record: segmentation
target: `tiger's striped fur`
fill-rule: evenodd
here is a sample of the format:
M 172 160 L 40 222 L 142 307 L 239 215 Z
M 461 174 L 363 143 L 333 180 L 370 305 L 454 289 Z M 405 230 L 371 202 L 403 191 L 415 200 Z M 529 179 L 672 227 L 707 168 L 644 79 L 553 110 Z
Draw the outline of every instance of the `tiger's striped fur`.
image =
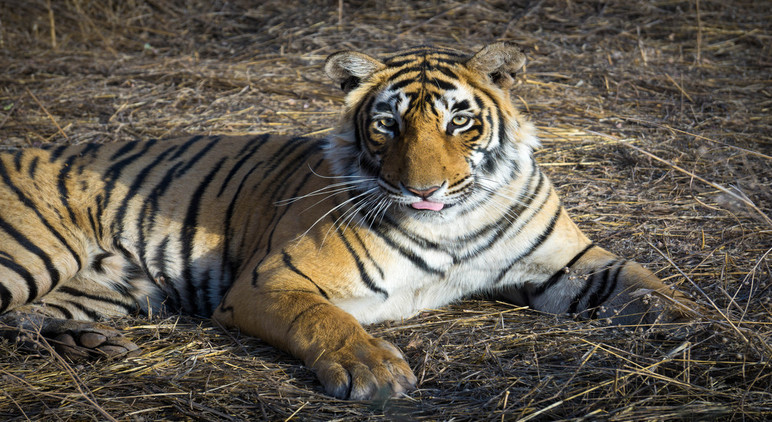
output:
M 652 322 L 654 318 L 679 316 L 689 301 L 664 285 L 651 272 L 593 245 L 568 217 L 551 185 L 531 156 L 538 143 L 533 126 L 514 109 L 507 90 L 526 59 L 514 45 L 496 42 L 470 57 L 449 50 L 417 47 L 381 61 L 361 53 L 341 52 L 328 58 L 325 72 L 347 92 L 345 109 L 338 132 L 326 140 L 270 136 L 238 137 L 196 137 L 174 140 L 68 146 L 0 153 L 0 305 L 4 320 L 23 328 L 30 320 L 44 325 L 44 333 L 70 344 L 104 350 L 134 350 L 101 327 L 72 321 L 95 321 L 132 312 L 171 310 L 209 317 L 289 351 L 314 369 L 330 395 L 360 399 L 411 389 L 417 380 L 397 348 L 366 333 L 361 324 L 408 317 L 422 309 L 440 306 L 475 292 L 489 292 L 544 311 L 616 318 L 623 323 Z M 641 300 L 650 293 L 661 300 Z

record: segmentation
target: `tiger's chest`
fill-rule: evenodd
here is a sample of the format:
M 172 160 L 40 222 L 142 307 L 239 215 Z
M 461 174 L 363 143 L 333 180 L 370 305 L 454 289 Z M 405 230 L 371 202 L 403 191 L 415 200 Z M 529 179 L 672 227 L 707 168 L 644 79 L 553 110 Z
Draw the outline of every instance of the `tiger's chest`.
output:
M 508 269 L 507 256 L 504 252 L 505 244 L 492 249 L 483 254 L 459 257 L 457 253 L 444 252 L 436 250 L 412 251 L 407 255 L 402 251 L 395 250 L 385 262 L 389 263 L 384 269 L 383 278 L 378 281 L 378 285 L 385 293 L 376 294 L 364 287 L 356 288 L 345 297 L 330 298 L 333 303 L 350 313 L 360 322 L 366 324 L 389 320 L 397 320 L 411 317 L 425 309 L 435 309 L 475 293 L 487 291 L 524 278 L 521 274 L 522 270 L 518 265 Z

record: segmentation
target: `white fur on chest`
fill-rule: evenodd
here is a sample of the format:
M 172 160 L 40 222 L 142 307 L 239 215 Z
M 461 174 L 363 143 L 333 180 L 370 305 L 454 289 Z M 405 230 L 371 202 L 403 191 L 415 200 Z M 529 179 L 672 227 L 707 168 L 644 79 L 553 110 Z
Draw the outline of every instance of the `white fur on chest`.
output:
M 493 259 L 492 255 L 468 258 L 462 262 L 453 264 L 453 256 L 435 251 L 429 263 L 444 270 L 444 275 L 427 274 L 418 270 L 406 260 L 399 260 L 384 269 L 385 277 L 380 284 L 388 293 L 388 297 L 363 290 L 359 290 L 360 295 L 352 296 L 344 299 L 332 300 L 335 304 L 351 314 L 361 323 L 368 324 L 388 320 L 397 320 L 411 317 L 422 310 L 438 308 L 490 287 L 491 280 L 495 279 L 503 267 L 504 259 Z
M 391 241 L 403 250 L 421 258 L 436 273 L 429 273 L 390 246 L 379 250 L 387 264 L 383 268 L 384 276 L 378 286 L 389 294 L 375 294 L 362 287 L 352 294 L 332 302 L 350 313 L 362 323 L 371 323 L 391 319 L 408 318 L 423 309 L 440 307 L 474 293 L 540 280 L 546 280 L 549 275 L 541 263 L 552 260 L 548 254 L 531 250 L 544 229 L 539 225 L 527 225 L 533 215 L 541 211 L 552 216 L 559 208 L 559 201 L 547 202 L 552 190 L 545 188 L 534 194 L 533 201 L 538 204 L 549 203 L 540 211 L 540 207 L 528 207 L 515 216 L 500 216 L 510 206 L 506 202 L 472 211 L 461 220 L 457 218 L 439 219 L 427 222 L 416 219 L 403 221 L 400 229 L 389 232 Z M 540 245 L 540 249 L 551 253 L 554 245 Z M 422 240 L 414 239 L 419 235 Z

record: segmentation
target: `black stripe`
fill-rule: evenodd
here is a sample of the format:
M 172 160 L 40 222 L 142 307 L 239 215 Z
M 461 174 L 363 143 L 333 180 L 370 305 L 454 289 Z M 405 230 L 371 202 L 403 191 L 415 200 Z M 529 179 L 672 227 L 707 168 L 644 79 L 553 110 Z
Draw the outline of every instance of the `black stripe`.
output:
M 356 121 L 354 126 L 356 146 L 362 152 L 367 151 L 365 139 L 366 130 L 367 129 L 359 125 L 365 125 L 370 119 L 369 113 L 375 98 L 374 96 L 370 96 L 364 101 L 360 101 L 354 111 L 354 115 Z M 355 156 L 352 156 L 349 166 L 353 169 L 357 168 Z
M 185 164 L 175 175 L 176 178 L 180 178 L 195 165 L 198 161 L 209 153 L 215 146 L 219 141 L 221 137 L 210 137 L 210 142 L 204 146 L 201 150 L 194 155 L 188 159 L 182 160 Z M 176 156 L 180 154 L 180 151 L 174 154 Z
M 70 219 L 73 224 L 78 225 L 75 214 L 69 203 L 69 192 L 66 185 L 67 179 L 72 169 L 72 165 L 77 156 L 78 155 L 70 155 L 62 164 L 62 166 L 57 177 L 57 186 L 59 193 L 60 200 L 68 213 Z
M 4 220 L 0 218 L 0 230 L 4 231 L 9 235 L 22 247 L 28 251 L 36 255 L 40 258 L 49 274 L 52 283 L 52 287 L 56 286 L 60 280 L 60 275 L 58 270 L 54 265 L 48 254 L 46 253 L 35 244 Z
M 111 298 L 96 295 L 73 288 L 69 286 L 62 286 L 56 291 L 58 292 L 65 293 L 72 296 L 105 303 L 111 305 L 117 306 L 123 309 L 126 314 L 136 311 L 136 307 L 128 303 Z
M 204 267 L 204 271 L 199 273 L 197 293 L 199 292 L 201 313 L 210 317 L 219 302 L 218 296 L 211 294 L 216 291 L 219 294 L 218 286 L 212 286 L 213 282 L 212 277 L 212 271 L 215 267 Z M 218 283 L 222 281 L 222 277 L 220 274 L 214 281 Z
M 0 163 L 0 176 L 6 185 L 16 196 L 19 201 L 36 214 L 39 220 L 59 242 L 61 242 L 70 253 L 76 263 L 79 271 L 81 269 L 83 264 L 81 261 L 82 257 L 76 253 L 74 249 L 58 231 L 51 226 L 51 225 L 43 216 L 32 200 L 25 195 L 11 180 L 9 175 L 6 170 L 5 166 Z M 57 283 L 58 281 L 58 273 L 57 275 Z
M 456 64 L 468 56 L 452 50 L 435 47 L 424 47 L 412 48 L 389 57 L 383 61 L 390 67 L 399 67 L 413 62 L 430 60 L 443 63 Z
M 406 55 L 399 55 L 391 57 L 385 60 L 385 64 L 392 68 L 403 66 L 414 62 L 418 59 L 414 58 L 402 58 Z
M 122 147 L 117 150 L 113 155 L 109 157 L 108 161 L 113 161 L 117 159 L 121 156 L 126 154 L 133 150 L 136 146 L 140 144 L 140 141 L 131 141 L 125 143 Z
M 274 172 L 280 165 L 285 164 L 286 160 L 285 159 L 298 149 L 307 143 L 308 138 L 296 137 L 288 140 L 267 160 L 266 165 L 266 173 L 265 171 L 266 179 L 269 174 Z
M 100 211 L 104 211 L 108 208 L 113 190 L 124 169 L 131 164 L 137 159 L 143 157 L 157 141 L 151 140 L 146 142 L 142 143 L 142 149 L 136 153 L 110 165 L 106 171 L 104 176 L 105 184 L 102 189 L 104 195 L 101 197 L 101 201 L 97 201 Z M 134 141 L 120 149 L 121 154 L 117 153 L 109 158 L 113 160 L 122 155 L 132 150 L 134 146 L 139 145 L 139 141 Z M 100 212 L 100 218 L 97 220 L 102 220 L 105 216 Z
M 52 163 L 58 159 L 69 147 L 69 145 L 60 145 L 62 146 L 57 146 L 50 150 L 49 162 Z
M 441 247 L 439 243 L 429 240 L 418 233 L 417 232 L 409 231 L 388 215 L 387 214 L 382 217 L 382 225 L 387 226 L 393 231 L 397 232 L 406 238 L 417 244 L 420 248 L 451 253 L 446 249 Z M 350 195 L 354 196 L 353 193 Z
M 560 215 L 562 210 L 562 206 L 559 206 L 556 212 L 550 220 L 547 226 L 544 231 L 540 234 L 532 244 L 531 249 L 520 257 L 521 260 L 527 257 L 542 245 L 545 240 L 551 235 L 554 230 L 555 225 Z
M 565 265 L 559 270 L 551 276 L 548 280 L 537 287 L 533 292 L 533 294 L 539 295 L 543 293 L 550 288 L 561 279 L 562 276 L 566 273 L 565 269 L 570 268 L 574 264 L 590 249 L 595 246 L 592 242 L 581 251 L 577 254 Z
M 448 77 L 452 80 L 456 80 L 460 79 L 458 74 L 455 73 L 451 67 L 440 65 L 436 66 L 432 69 L 440 72 L 444 75 Z
M 550 235 L 553 232 L 556 222 L 560 215 L 563 206 L 558 206 L 556 213 L 553 216 L 544 230 L 536 238 L 531 244 L 528 250 L 511 260 L 509 264 L 500 272 L 494 283 L 495 284 L 500 283 L 512 267 L 522 260 L 531 255 Z M 525 223 L 527 226 L 528 222 Z
M 8 308 L 13 298 L 13 296 L 9 290 L 0 282 L 0 314 L 5 313 Z M 34 284 L 34 279 L 33 282 Z
M 456 90 L 457 86 L 451 82 L 446 81 L 442 79 L 436 78 L 431 78 L 426 81 L 426 85 L 436 87 L 443 91 Z
M 39 293 L 38 286 L 32 274 L 24 267 L 12 260 L 4 257 L 0 257 L 0 265 L 14 272 L 27 283 L 28 295 L 25 303 L 28 303 L 36 299 Z M 7 308 L 7 304 L 4 295 L 3 297 L 3 305 L 0 309 L 0 313 L 4 312 Z M 0 286 L 2 286 L 1 282 Z
M 45 306 L 46 307 L 52 308 L 57 310 L 61 313 L 65 320 L 66 319 L 74 319 L 74 315 L 66 308 L 62 306 L 55 304 L 50 303 L 46 303 Z
M 320 302 L 313 304 L 297 314 L 289 324 L 286 332 L 289 333 L 297 322 L 305 315 L 309 312 L 321 306 L 326 305 L 330 305 L 329 303 L 323 302 Z
M 522 213 L 528 209 L 530 209 L 543 187 L 549 185 L 545 183 L 547 179 L 534 164 L 532 168 L 533 172 L 528 181 L 523 185 L 528 189 L 522 190 L 521 197 L 525 195 L 525 201 L 514 201 L 509 209 L 504 213 L 500 219 L 464 237 L 464 242 L 471 242 L 486 236 L 490 235 L 491 237 L 489 242 L 457 258 L 466 259 L 473 255 L 477 255 L 490 249 L 510 231 L 515 226 L 522 228 L 528 224 L 531 220 L 522 221 L 520 218 Z M 550 197 L 549 192 L 545 199 L 534 212 L 531 218 L 537 214 L 549 200 Z M 536 181 L 536 186 L 532 189 L 528 188 Z
M 595 308 L 601 304 L 605 303 L 613 293 L 615 291 L 618 281 L 619 274 L 627 262 L 623 260 L 618 263 L 616 268 L 613 273 L 608 272 L 604 281 L 604 288 L 602 296 L 600 295 L 601 289 L 596 290 L 590 298 L 588 308 Z M 594 309 L 589 317 L 594 318 L 598 309 Z
M 105 144 L 94 143 L 90 143 L 85 145 L 87 146 L 81 150 L 78 154 L 80 156 L 84 156 L 89 155 L 93 158 L 96 158 L 98 152 L 104 145 Z
M 413 83 L 416 83 L 416 79 L 412 78 L 410 78 L 392 83 L 389 87 L 390 90 L 398 90 L 403 88 Z
M 609 263 L 602 268 L 602 270 L 596 272 L 585 279 L 585 284 L 580 292 L 575 295 L 568 310 L 568 313 L 576 313 L 579 305 L 584 297 L 586 297 L 589 292 L 594 286 L 598 285 L 596 291 L 603 290 L 608 282 L 609 273 L 611 268 L 617 261 L 616 260 Z M 583 310 L 592 307 L 589 301 Z
M 439 68 L 439 64 L 452 65 L 458 65 L 463 59 L 467 59 L 468 56 L 452 51 L 443 51 L 438 54 L 432 53 L 430 57 L 430 60 L 436 61 Z
M 112 226 L 113 233 L 121 233 L 126 225 L 125 218 L 129 208 L 128 204 L 138 193 L 147 178 L 155 168 L 161 164 L 165 157 L 177 148 L 177 145 L 173 145 L 156 156 L 154 160 L 140 170 L 133 178 L 132 182 L 117 209 L 116 215 L 113 219 Z
M 385 299 L 389 297 L 389 293 L 380 288 L 376 285 L 364 266 L 359 256 L 353 248 L 346 238 L 345 233 L 338 228 L 335 228 L 336 232 L 353 258 L 358 270 L 360 274 L 360 278 L 367 288 L 368 288 L 375 293 L 383 294 Z
M 31 161 L 27 170 L 27 174 L 29 179 L 33 180 L 36 178 L 36 174 L 37 166 L 39 162 L 39 157 L 34 157 Z
M 183 143 L 174 155 L 169 158 L 169 161 L 173 161 L 183 156 L 187 151 L 191 147 L 199 141 L 203 139 L 207 139 L 209 138 L 201 135 L 197 135 L 190 138 Z
M 463 100 L 453 104 L 451 108 L 451 112 L 455 112 L 469 109 L 470 105 L 468 100 Z
M 321 144 L 317 142 L 313 142 L 304 151 L 290 159 L 284 161 L 291 163 L 281 168 L 279 172 L 282 178 L 278 180 L 274 177 L 269 178 L 264 174 L 263 176 L 274 190 L 269 194 L 267 190 L 263 191 L 262 196 L 263 200 L 270 203 L 274 203 L 278 200 L 285 197 L 285 193 L 291 185 L 291 179 L 296 178 L 296 172 L 303 166 L 308 164 L 308 159 L 317 153 L 321 148 Z M 271 229 L 267 236 L 265 231 L 258 237 L 267 239 L 267 247 L 266 254 L 270 252 L 274 234 L 280 220 L 287 215 L 286 211 L 281 213 L 278 208 L 274 208 L 274 212 L 264 227 Z M 313 172 L 308 172 L 299 184 L 292 197 L 295 197 L 299 191 L 304 185 Z M 316 164 L 314 169 L 318 168 L 324 160 L 322 157 Z M 274 168 L 278 168 L 277 164 Z
M 373 108 L 373 111 L 388 113 L 392 113 L 392 108 L 391 101 L 393 101 L 396 96 L 396 95 L 397 94 L 393 95 L 385 101 L 380 102 L 376 104 Z
M 383 270 L 379 264 L 370 253 L 369 249 L 360 236 L 356 229 L 352 229 L 351 231 L 353 234 L 355 239 L 361 248 L 364 252 L 366 257 L 371 264 L 379 273 L 381 279 L 384 279 L 385 275 Z
M 101 234 L 99 231 L 96 220 L 95 221 L 94 213 L 91 207 L 88 207 L 86 211 L 86 212 L 93 235 L 94 240 L 99 238 Z
M 505 145 L 511 142 L 509 139 L 507 131 L 506 119 L 501 109 L 498 104 L 494 103 L 496 108 L 494 109 L 498 110 L 497 116 L 498 118 L 498 122 L 499 128 L 498 126 L 499 145 Z M 513 161 L 513 165 L 517 166 L 517 163 Z
M 216 196 L 219 197 L 223 194 L 233 178 L 243 165 L 253 157 L 265 143 L 265 142 L 269 137 L 269 135 L 261 135 L 261 136 L 254 138 L 248 142 L 249 149 L 243 157 L 232 166 L 230 171 L 224 179 Z M 237 156 L 242 154 L 240 152 Z
M 17 173 L 21 172 L 22 164 L 21 162 L 22 160 L 24 150 L 18 150 L 20 151 L 16 151 L 13 155 L 13 161 L 15 166 L 15 170 Z
M 289 269 L 310 282 L 316 287 L 319 292 L 325 299 L 329 299 L 327 293 L 314 281 L 304 273 L 295 266 L 292 262 L 292 258 L 286 250 L 282 250 L 282 258 L 284 263 Z
M 152 278 L 155 284 L 165 292 L 166 296 L 166 305 L 171 308 L 177 311 L 183 311 L 182 300 L 178 290 L 177 290 L 167 272 L 167 252 L 170 240 L 169 236 L 165 236 L 155 251 L 153 262 L 158 269 L 157 273 L 153 274 Z
M 103 266 L 103 260 L 113 256 L 115 254 L 108 252 L 103 252 L 96 255 L 92 258 L 91 267 L 95 271 L 102 273 L 106 272 Z
M 411 261 L 413 264 L 421 270 L 429 274 L 436 275 L 445 276 L 444 271 L 430 267 L 426 261 L 412 251 L 403 247 L 389 237 L 387 231 L 381 226 L 373 227 L 372 232 L 380 237 L 387 245 L 396 250 L 404 257 Z
M 185 141 L 180 147 L 175 154 L 169 157 L 169 161 L 173 161 L 178 159 L 184 155 L 189 149 L 199 141 L 203 139 L 209 139 L 209 137 L 201 135 L 195 135 L 197 136 L 192 136 Z
M 161 276 L 166 273 L 166 253 L 170 239 L 168 235 L 163 237 L 163 239 L 159 245 L 156 249 L 152 262 L 153 265 L 158 268 Z
M 288 190 L 292 180 L 296 178 L 296 174 L 300 168 L 308 167 L 308 160 L 319 152 L 322 148 L 322 144 L 318 142 L 312 142 L 308 147 L 299 154 L 295 156 L 284 165 L 279 173 L 281 174 L 282 178 L 272 180 L 271 185 L 275 188 L 269 198 L 272 204 L 283 198 L 283 194 Z M 299 185 L 298 190 L 304 186 L 306 181 L 314 172 L 309 171 Z M 324 159 L 323 158 L 314 165 L 313 169 L 315 170 L 320 166 Z M 294 193 L 297 195 L 298 189 Z
M 239 263 L 231 257 L 230 250 L 233 247 L 232 242 L 232 233 L 236 230 L 232 226 L 232 220 L 236 209 L 237 203 L 241 197 L 241 192 L 252 173 L 259 168 L 260 163 L 256 163 L 242 178 L 232 197 L 225 214 L 225 219 L 223 224 L 224 236 L 221 263 L 221 274 L 228 274 L 230 283 L 223 280 L 220 287 L 220 296 L 224 297 L 227 291 L 234 280 Z
M 139 214 L 136 219 L 136 223 L 139 227 L 138 252 L 138 256 L 145 272 L 149 273 L 147 266 L 147 243 L 146 239 L 153 229 L 154 219 L 155 214 L 158 208 L 159 199 L 169 187 L 174 177 L 174 174 L 183 163 L 178 162 L 168 170 L 164 177 L 153 189 L 150 194 L 146 197 Z
M 281 192 L 277 189 L 270 197 L 270 202 L 275 204 L 278 199 L 283 197 L 296 198 L 301 190 L 305 187 L 308 180 L 318 169 L 325 161 L 324 157 L 320 158 L 305 175 L 298 184 L 295 190 L 288 196 L 283 196 L 290 185 L 290 179 L 299 169 L 299 165 L 303 163 L 307 163 L 308 159 L 307 155 L 311 155 L 317 152 L 317 148 L 312 148 L 303 153 L 300 158 L 293 159 L 298 165 L 292 170 L 285 169 L 283 173 L 286 176 L 281 181 L 274 181 L 274 185 L 282 186 Z M 267 248 L 266 253 L 270 252 L 272 246 L 274 233 L 280 221 L 289 214 L 286 210 L 295 204 L 290 203 L 283 212 L 279 212 L 279 208 L 274 208 L 274 213 L 269 221 L 268 226 L 274 226 L 267 237 Z
M 81 311 L 83 313 L 90 319 L 93 321 L 97 321 L 102 319 L 104 316 L 94 310 L 86 307 L 82 304 L 77 302 L 68 300 L 66 303 Z M 72 316 L 69 317 L 72 318 Z
M 193 315 L 199 315 L 199 309 L 211 310 L 209 298 L 206 294 L 201 294 L 202 302 L 200 307 L 197 299 L 197 291 L 203 289 L 205 293 L 208 289 L 201 284 L 203 280 L 197 285 L 193 272 L 192 257 L 195 239 L 198 229 L 198 217 L 202 204 L 201 200 L 209 185 L 215 176 L 220 170 L 225 162 L 226 158 L 221 158 L 207 175 L 203 177 L 203 181 L 199 185 L 194 192 L 189 202 L 188 208 L 183 223 L 183 230 L 181 242 L 182 249 L 181 252 L 183 263 L 183 279 L 186 284 L 186 288 L 188 296 L 188 302 L 191 307 L 189 310 Z
M 135 255 L 125 247 L 122 243 L 120 238 L 116 238 L 113 243 L 113 245 L 121 254 L 125 259 L 129 261 L 133 261 L 135 259 Z
M 408 73 L 413 72 L 421 72 L 422 68 L 419 66 L 414 65 L 410 66 L 404 67 L 392 74 L 389 78 L 390 81 L 394 81 L 398 79 Z M 411 81 L 415 80 L 415 77 L 411 77 L 406 80 Z
M 103 215 L 102 196 L 98 194 L 95 199 L 96 207 L 95 214 L 95 218 L 93 218 L 96 222 L 96 227 L 98 231 L 97 232 L 101 239 L 104 235 L 104 228 L 102 224 L 102 220 L 98 217 Z
M 166 190 L 171 187 L 172 183 L 175 178 L 180 177 L 185 173 L 209 152 L 219 140 L 219 137 L 215 137 L 205 138 L 200 136 L 196 136 L 185 142 L 177 151 L 172 158 L 179 154 L 201 139 L 208 139 L 211 141 L 192 157 L 186 160 L 175 163 L 166 173 L 162 179 L 145 199 L 138 217 L 136 221 L 140 228 L 139 232 L 138 253 L 143 270 L 149 277 L 153 278 L 147 266 L 148 259 L 147 254 L 147 243 L 146 239 L 152 232 L 155 227 L 156 220 L 153 218 L 158 210 L 160 197 L 165 194 Z

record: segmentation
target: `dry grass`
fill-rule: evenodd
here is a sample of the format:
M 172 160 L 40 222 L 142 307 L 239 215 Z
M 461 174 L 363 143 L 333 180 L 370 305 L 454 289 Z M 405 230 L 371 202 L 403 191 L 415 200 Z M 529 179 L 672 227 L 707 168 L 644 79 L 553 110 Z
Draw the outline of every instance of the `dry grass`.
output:
M 424 419 L 429 420 L 769 420 L 772 416 L 772 222 L 772 15 L 768 2 L 703 0 L 605 1 L 347 1 L 339 2 L 130 0 L 119 2 L 87 1 L 5 0 L 0 5 L 0 144 L 7 148 L 48 143 L 100 142 L 199 133 L 257 133 L 325 134 L 336 118 L 341 96 L 319 69 L 326 54 L 349 47 L 377 54 L 428 42 L 471 51 L 500 38 L 521 43 L 530 57 L 527 74 L 513 94 L 540 128 L 545 147 L 537 154 L 581 227 L 602 245 L 642 262 L 716 310 L 716 315 L 688 326 L 642 329 L 571 320 L 482 300 L 470 300 L 405 321 L 371 327 L 371 331 L 401 346 L 422 384 L 407 398 L 380 403 L 353 403 L 326 398 L 310 372 L 297 361 L 257 341 L 187 317 L 164 319 L 128 318 L 117 322 L 146 352 L 135 359 L 71 364 L 52 356 L 26 356 L 8 344 L 0 344 L 0 420 L 290 420 Z

